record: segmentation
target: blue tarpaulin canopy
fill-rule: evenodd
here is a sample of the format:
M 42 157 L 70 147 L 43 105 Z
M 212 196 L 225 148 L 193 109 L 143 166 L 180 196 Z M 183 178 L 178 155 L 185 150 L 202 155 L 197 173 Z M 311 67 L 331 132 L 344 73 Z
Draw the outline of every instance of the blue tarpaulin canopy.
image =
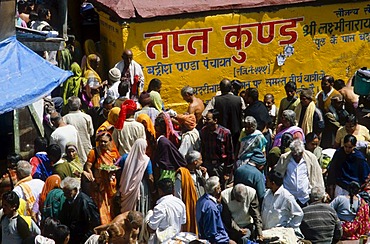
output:
M 0 114 L 26 106 L 38 100 L 51 93 L 51 91 L 73 74 L 69 71 L 65 71 L 51 64 L 18 41 L 15 35 L 5 39 L 0 42 Z

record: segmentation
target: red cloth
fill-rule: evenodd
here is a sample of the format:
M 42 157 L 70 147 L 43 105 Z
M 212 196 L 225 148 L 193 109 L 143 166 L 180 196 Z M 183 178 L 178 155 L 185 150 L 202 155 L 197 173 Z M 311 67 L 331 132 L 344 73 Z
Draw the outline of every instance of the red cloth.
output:
M 138 94 L 138 90 L 139 76 L 137 75 L 135 75 L 133 81 L 133 83 L 131 89 L 131 95 L 133 95 L 137 96 Z
M 136 102 L 130 99 L 125 101 L 124 101 L 121 106 L 121 111 L 120 109 L 119 117 L 115 125 L 115 128 L 120 130 L 122 129 L 124 125 L 124 121 L 126 120 L 127 114 L 134 114 L 137 108 Z
M 343 232 L 342 239 L 353 240 L 357 240 L 359 239 L 361 235 L 367 235 L 370 231 L 369 209 L 369 207 L 367 203 L 362 199 L 360 199 L 360 205 L 355 218 L 353 221 L 342 221 L 342 226 Z

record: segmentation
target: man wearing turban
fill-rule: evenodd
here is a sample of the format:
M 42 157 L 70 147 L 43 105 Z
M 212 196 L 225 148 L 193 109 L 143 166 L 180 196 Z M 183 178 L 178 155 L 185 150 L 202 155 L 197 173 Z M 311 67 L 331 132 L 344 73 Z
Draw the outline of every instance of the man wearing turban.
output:
M 120 112 L 118 120 L 115 125 L 115 128 L 113 132 L 113 139 L 119 151 L 120 155 L 124 155 L 130 151 L 132 146 L 137 139 L 141 138 L 146 140 L 145 128 L 142 124 L 134 120 L 134 116 L 137 106 L 135 101 L 129 99 L 122 103 Z
M 197 124 L 196 122 L 196 118 L 194 114 L 183 114 L 185 115 L 179 114 L 176 118 L 179 123 L 181 127 L 182 132 L 183 132 L 181 136 L 182 137 L 181 144 L 179 148 L 179 152 L 185 157 L 186 154 L 191 151 L 196 150 L 200 150 L 200 136 L 198 130 L 195 128 Z

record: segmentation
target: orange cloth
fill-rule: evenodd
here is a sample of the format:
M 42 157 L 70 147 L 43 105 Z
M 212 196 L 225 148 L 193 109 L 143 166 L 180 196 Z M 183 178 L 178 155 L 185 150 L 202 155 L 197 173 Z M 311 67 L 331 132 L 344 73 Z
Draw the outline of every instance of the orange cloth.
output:
M 41 213 L 42 212 L 43 206 L 46 199 L 48 193 L 52 190 L 56 188 L 60 188 L 61 180 L 61 179 L 58 174 L 53 174 L 46 179 L 44 186 L 40 195 L 39 204 L 39 208 Z
M 107 120 L 110 124 L 114 125 L 117 121 L 119 117 L 120 112 L 120 108 L 116 107 L 114 107 L 109 111 Z
M 114 107 L 109 111 L 107 120 L 97 129 L 96 134 L 96 136 L 99 132 L 103 131 L 107 131 L 111 133 L 112 134 L 114 126 L 117 122 L 119 117 L 120 111 L 121 109 L 117 107 Z
M 23 192 L 25 199 L 27 203 L 27 214 L 28 216 L 32 216 L 32 208 L 36 201 L 36 199 L 32 192 L 31 188 L 26 184 L 25 183 L 31 180 L 32 180 L 32 176 L 28 176 L 18 181 L 15 185 L 16 186 L 20 186 Z
M 180 167 L 177 171 L 176 173 L 180 173 L 181 175 L 182 200 L 185 204 L 186 208 L 186 224 L 183 225 L 182 231 L 198 234 L 196 218 L 195 213 L 196 215 L 196 209 L 197 195 L 195 186 L 189 170 L 188 169 L 184 167 Z
M 176 117 L 180 125 L 185 126 L 189 131 L 194 129 L 195 128 L 197 124 L 196 123 L 196 118 L 194 114 L 189 114 L 183 115 L 185 114 L 180 114 Z
M 93 165 L 92 169 L 95 179 L 96 189 L 92 189 L 92 193 L 91 196 L 95 203 L 98 207 L 102 224 L 107 224 L 111 222 L 113 214 L 113 209 L 111 209 L 112 199 L 116 192 L 116 185 L 117 181 L 114 172 L 109 172 L 101 170 L 100 169 L 101 164 L 112 165 L 116 162 L 120 155 L 116 147 L 112 144 L 112 149 L 109 151 L 103 151 L 98 148 L 96 150 L 99 155 L 95 155 L 95 149 L 91 150 L 88 156 L 87 161 Z
M 142 123 L 146 129 L 150 134 L 156 138 L 156 133 L 154 125 L 152 121 L 148 115 L 146 114 L 141 114 L 136 118 L 137 122 Z
M 141 123 L 144 125 L 146 133 L 147 146 L 146 153 L 149 157 L 152 157 L 154 149 L 156 145 L 156 133 L 153 122 L 152 121 L 150 117 L 146 114 L 141 114 L 136 118 L 137 122 Z

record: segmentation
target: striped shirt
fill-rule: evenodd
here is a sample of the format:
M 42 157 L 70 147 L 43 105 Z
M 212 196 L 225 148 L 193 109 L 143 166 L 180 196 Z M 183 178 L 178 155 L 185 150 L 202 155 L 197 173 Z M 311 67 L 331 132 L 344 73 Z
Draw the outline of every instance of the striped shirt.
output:
M 334 209 L 331 208 L 330 205 L 322 203 L 316 203 L 303 208 L 304 216 L 300 226 L 301 231 L 305 237 L 305 239 L 311 241 L 313 244 L 318 243 L 336 243 L 340 239 L 342 234 L 342 230 L 340 222 Z

